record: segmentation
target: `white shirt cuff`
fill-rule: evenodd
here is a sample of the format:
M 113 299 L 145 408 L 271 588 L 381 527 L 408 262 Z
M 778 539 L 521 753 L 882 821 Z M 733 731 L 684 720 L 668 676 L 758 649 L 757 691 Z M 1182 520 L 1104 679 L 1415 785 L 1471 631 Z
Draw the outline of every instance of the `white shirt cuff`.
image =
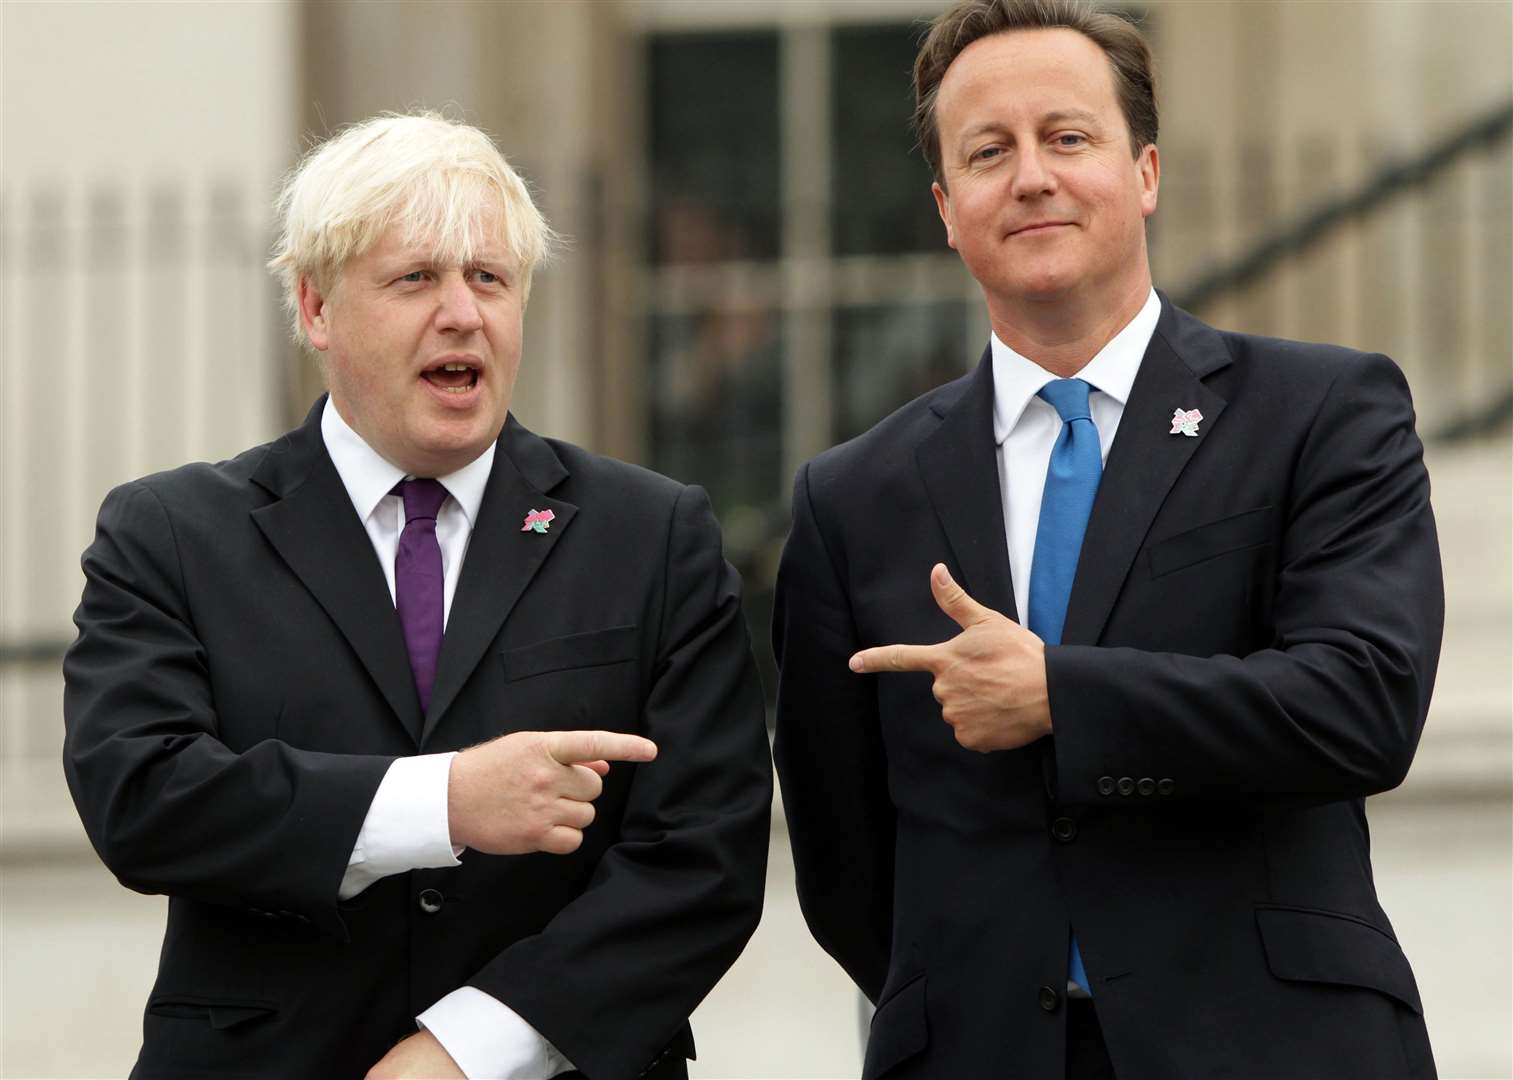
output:
M 376 792 L 360 830 L 338 893 L 339 900 L 349 900 L 383 877 L 415 869 L 457 866 L 462 849 L 451 844 L 447 808 L 450 763 L 456 752 L 438 754 L 397 758 L 386 772 Z
M 416 1021 L 436 1038 L 469 1080 L 542 1080 L 573 1070 L 574 1066 L 528 1023 L 505 1004 L 477 988 L 464 986 L 445 996 L 418 1017 Z

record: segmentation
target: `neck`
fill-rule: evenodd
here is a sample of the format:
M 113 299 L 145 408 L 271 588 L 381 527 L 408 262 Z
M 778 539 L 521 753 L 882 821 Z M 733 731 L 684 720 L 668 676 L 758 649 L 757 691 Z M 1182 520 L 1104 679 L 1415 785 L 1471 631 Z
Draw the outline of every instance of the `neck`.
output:
M 990 321 L 995 333 L 1005 345 L 1060 378 L 1073 377 L 1139 313 L 1150 293 L 1151 279 L 1147 269 L 1111 301 L 1106 294 L 1095 298 L 1076 295 L 1064 295 L 1044 300 L 1018 300 L 1004 304 L 988 298 Z

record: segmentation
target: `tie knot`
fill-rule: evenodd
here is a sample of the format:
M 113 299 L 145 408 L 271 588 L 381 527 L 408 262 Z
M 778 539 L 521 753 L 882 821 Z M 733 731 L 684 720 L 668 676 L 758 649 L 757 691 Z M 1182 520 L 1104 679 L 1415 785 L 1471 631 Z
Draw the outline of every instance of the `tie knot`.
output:
M 427 478 L 418 478 L 399 482 L 393 490 L 403 500 L 407 522 L 419 519 L 435 519 L 440 507 L 448 495 L 446 488 L 438 480 Z
M 1079 419 L 1091 419 L 1089 404 L 1090 385 L 1086 381 L 1079 379 L 1058 379 L 1046 384 L 1037 395 L 1053 406 L 1064 423 Z

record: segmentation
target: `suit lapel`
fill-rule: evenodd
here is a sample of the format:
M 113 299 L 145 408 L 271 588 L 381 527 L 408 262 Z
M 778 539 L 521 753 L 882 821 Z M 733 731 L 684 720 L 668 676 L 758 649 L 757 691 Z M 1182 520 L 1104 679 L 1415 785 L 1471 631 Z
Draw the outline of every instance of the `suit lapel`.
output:
M 271 446 L 252 478 L 278 500 L 251 512 L 255 524 L 340 630 L 398 718 L 414 739 L 422 730 L 419 702 L 399 624 L 384 576 L 369 539 L 325 447 L 319 428 L 325 397 L 321 397 L 301 427 Z
M 1226 402 L 1200 380 L 1230 362 L 1219 333 L 1173 306 L 1162 295 L 1163 311 L 1131 390 L 1108 459 L 1088 525 L 1069 602 L 1062 639 L 1067 644 L 1097 644 L 1136 555 L 1163 501 L 1194 453 L 1211 437 Z M 1173 410 L 1199 408 L 1203 417 L 1197 438 L 1170 434 Z
M 915 456 L 929 498 L 957 562 L 962 587 L 977 601 L 1018 621 L 1011 580 L 992 422 L 993 398 L 991 351 L 987 349 L 975 373 L 961 383 L 962 391 L 954 398 L 930 405 L 941 417 L 941 425 L 920 443 Z
M 519 425 L 512 414 L 507 420 L 465 556 L 443 640 L 430 708 L 425 718 L 420 742 L 428 738 L 473 672 L 523 592 L 557 544 L 577 512 L 577 505 L 545 495 L 569 475 L 548 443 Z M 545 534 L 521 529 L 529 511 L 551 509 L 555 516 Z

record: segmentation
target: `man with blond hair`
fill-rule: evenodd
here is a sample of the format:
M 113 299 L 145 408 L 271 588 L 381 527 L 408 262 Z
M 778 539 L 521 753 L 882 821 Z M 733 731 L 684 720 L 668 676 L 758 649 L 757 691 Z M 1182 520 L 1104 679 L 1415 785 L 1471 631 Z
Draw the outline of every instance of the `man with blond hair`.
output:
M 102 505 L 66 668 L 66 774 L 88 834 L 104 862 L 129 888 L 170 897 L 167 930 L 134 1077 L 379 1077 L 683 1077 L 694 1047 L 686 1018 L 739 954 L 761 913 L 771 787 L 762 700 L 739 607 L 739 588 L 703 491 L 526 431 L 509 411 L 531 278 L 552 237 L 523 183 L 483 132 L 433 115 L 384 116 L 347 129 L 313 150 L 289 177 L 279 203 L 282 231 L 271 266 L 282 282 L 298 338 L 318 355 L 330 390 L 297 430 L 224 463 L 190 465 L 115 488 Z
M 1438 550 L 1412 405 L 1401 373 L 1385 356 L 1216 331 L 1153 290 L 1144 229 L 1158 198 L 1157 114 L 1149 51 L 1135 26 L 1069 0 L 965 0 L 941 15 L 922 42 L 915 66 L 916 121 L 946 239 L 981 286 L 993 334 L 975 372 L 928 394 L 799 470 L 773 626 L 781 671 L 775 749 L 804 911 L 816 937 L 876 1004 L 863 1077 L 1055 1080 L 1428 1080 L 1435 1071 L 1414 976 L 1374 890 L 1363 799 L 1402 782 L 1417 745 L 1435 674 L 1443 612 Z

